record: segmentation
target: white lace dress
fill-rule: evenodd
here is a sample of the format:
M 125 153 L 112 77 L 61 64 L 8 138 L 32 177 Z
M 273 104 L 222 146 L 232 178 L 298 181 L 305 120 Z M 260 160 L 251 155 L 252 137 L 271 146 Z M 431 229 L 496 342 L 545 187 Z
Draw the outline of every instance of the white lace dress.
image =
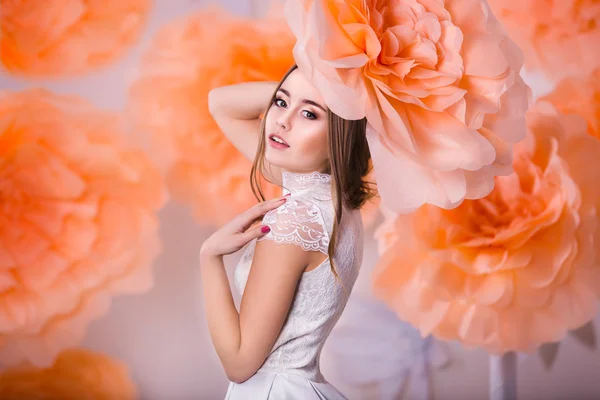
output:
M 226 396 L 227 400 L 298 399 L 346 399 L 343 395 L 324 379 L 319 368 L 319 357 L 325 342 L 344 309 L 359 272 L 363 254 L 363 229 L 360 211 L 345 209 L 338 232 L 338 239 L 334 256 L 336 270 L 348 293 L 346 293 L 331 271 L 329 258 L 313 270 L 304 273 L 301 278 L 288 316 L 269 356 L 256 374 L 243 383 L 230 383 Z M 271 227 L 271 232 L 258 240 L 272 240 L 278 243 L 294 243 L 308 251 L 320 251 L 327 255 L 329 241 L 333 229 L 334 207 L 331 197 L 331 176 L 316 172 L 304 174 L 283 172 L 283 194 L 292 193 L 284 205 L 266 214 L 262 221 Z M 242 294 L 249 276 L 256 240 L 249 243 L 235 270 L 235 285 Z

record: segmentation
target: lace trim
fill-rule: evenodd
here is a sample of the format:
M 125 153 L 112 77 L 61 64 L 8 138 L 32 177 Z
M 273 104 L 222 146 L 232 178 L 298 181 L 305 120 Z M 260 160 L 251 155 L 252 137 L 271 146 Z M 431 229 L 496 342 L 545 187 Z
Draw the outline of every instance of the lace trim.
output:
M 329 189 L 330 191 L 331 177 L 332 176 L 316 171 L 309 173 L 296 173 L 284 171 L 282 175 L 284 191 L 291 193 L 308 190 L 318 186 Z
M 271 230 L 268 234 L 258 239 L 259 241 L 269 239 L 279 243 L 290 243 L 298 245 L 305 251 L 319 251 L 327 255 L 330 238 L 320 208 L 314 203 L 300 199 L 290 199 L 285 204 L 278 208 L 267 213 L 263 219 L 263 224 L 269 225 Z

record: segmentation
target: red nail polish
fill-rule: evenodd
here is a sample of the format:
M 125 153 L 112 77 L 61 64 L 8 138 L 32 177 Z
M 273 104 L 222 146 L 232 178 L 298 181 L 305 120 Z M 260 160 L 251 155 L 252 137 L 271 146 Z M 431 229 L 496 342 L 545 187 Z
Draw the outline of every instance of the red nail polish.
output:
M 270 227 L 266 225 L 262 227 L 261 230 L 262 233 L 268 233 L 270 231 Z

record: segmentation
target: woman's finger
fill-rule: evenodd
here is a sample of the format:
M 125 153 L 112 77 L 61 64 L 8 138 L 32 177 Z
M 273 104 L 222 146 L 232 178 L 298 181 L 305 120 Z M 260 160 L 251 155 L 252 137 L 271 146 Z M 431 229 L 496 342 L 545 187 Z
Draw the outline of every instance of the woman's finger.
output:
M 279 198 L 273 199 L 259 203 L 248 210 L 248 214 L 246 216 L 246 221 L 253 220 L 260 217 L 264 216 L 267 212 L 277 208 L 284 204 L 287 199 L 287 195 Z
M 262 216 L 257 217 L 253 220 L 246 224 L 247 225 L 242 227 L 242 231 L 245 231 L 254 227 L 252 226 L 263 221 L 264 215 L 260 215 Z
M 260 225 L 251 229 L 250 229 L 242 234 L 243 240 L 246 243 L 257 238 L 264 236 L 270 232 L 270 227 L 266 225 Z
M 262 219 L 267 212 L 280 206 L 284 203 L 288 196 L 283 197 L 277 198 L 265 201 L 257 204 L 249 209 L 243 213 L 238 216 L 237 222 L 232 222 L 238 226 L 233 229 L 240 230 L 243 232 L 250 228 L 253 224 Z

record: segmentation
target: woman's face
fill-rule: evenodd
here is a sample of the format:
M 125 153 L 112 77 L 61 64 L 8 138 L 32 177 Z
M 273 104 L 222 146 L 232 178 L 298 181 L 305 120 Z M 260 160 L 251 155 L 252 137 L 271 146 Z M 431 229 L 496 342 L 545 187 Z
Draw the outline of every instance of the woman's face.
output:
M 318 171 L 322 172 L 328 167 L 328 131 L 327 110 L 323 98 L 315 87 L 296 69 L 285 80 L 276 94 L 276 98 L 266 115 L 265 128 L 265 159 L 270 163 L 290 172 L 307 172 Z

